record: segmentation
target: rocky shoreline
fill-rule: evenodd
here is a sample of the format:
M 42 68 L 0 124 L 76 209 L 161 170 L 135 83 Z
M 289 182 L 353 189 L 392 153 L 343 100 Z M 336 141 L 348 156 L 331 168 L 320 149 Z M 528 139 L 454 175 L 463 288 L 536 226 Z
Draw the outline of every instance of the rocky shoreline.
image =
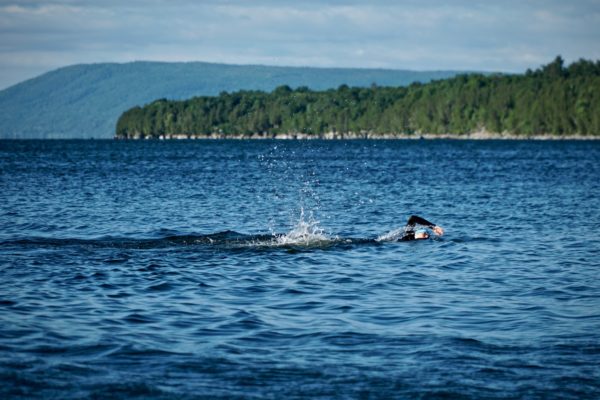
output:
M 379 134 L 365 132 L 361 133 L 341 133 L 331 132 L 319 135 L 302 133 L 268 134 L 255 133 L 251 134 L 227 135 L 218 133 L 198 135 L 177 134 L 173 135 L 163 135 L 156 137 L 141 137 L 139 136 L 128 138 L 115 137 L 115 139 L 122 140 L 423 140 L 449 139 L 456 140 L 600 140 L 600 135 L 520 135 L 509 133 L 495 133 L 484 131 L 480 131 L 467 134 L 432 134 L 428 133 L 416 134 L 399 134 L 395 133 Z

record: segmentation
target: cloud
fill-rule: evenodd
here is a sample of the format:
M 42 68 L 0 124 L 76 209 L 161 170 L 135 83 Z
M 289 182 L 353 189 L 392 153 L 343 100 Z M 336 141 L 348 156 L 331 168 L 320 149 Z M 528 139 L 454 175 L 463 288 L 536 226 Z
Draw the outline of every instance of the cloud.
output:
M 437 0 L 380 1 L 366 2 L 349 0 L 329 1 L 252 1 L 132 0 L 125 2 L 113 0 L 96 1 L 72 0 L 0 0 L 0 70 L 13 72 L 0 79 L 0 88 L 17 81 L 19 65 L 23 67 L 23 78 L 30 76 L 37 62 L 39 72 L 73 63 L 145 60 L 174 61 L 208 61 L 249 64 L 302 65 L 321 66 L 520 71 L 530 67 L 535 68 L 561 54 L 568 62 L 581 57 L 600 59 L 600 1 L 584 0 L 575 2 L 506 0 L 497 2 L 459 0 L 452 2 Z

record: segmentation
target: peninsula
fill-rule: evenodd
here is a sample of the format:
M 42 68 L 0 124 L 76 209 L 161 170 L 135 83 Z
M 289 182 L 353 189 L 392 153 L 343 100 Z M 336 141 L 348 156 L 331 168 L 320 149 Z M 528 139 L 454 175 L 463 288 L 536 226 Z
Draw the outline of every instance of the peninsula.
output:
M 552 62 L 534 71 L 529 70 L 522 74 L 465 74 L 424 84 L 414 83 L 405 87 L 378 87 L 360 88 L 341 85 L 337 89 L 314 91 L 304 87 L 293 89 L 288 86 L 280 86 L 271 92 L 253 91 L 223 92 L 217 96 L 204 96 L 182 101 L 157 100 L 143 107 L 135 107 L 122 114 L 117 123 L 115 137 L 119 139 L 178 138 L 416 138 L 426 137 L 489 138 L 600 138 L 600 61 L 580 60 L 566 67 L 560 55 Z

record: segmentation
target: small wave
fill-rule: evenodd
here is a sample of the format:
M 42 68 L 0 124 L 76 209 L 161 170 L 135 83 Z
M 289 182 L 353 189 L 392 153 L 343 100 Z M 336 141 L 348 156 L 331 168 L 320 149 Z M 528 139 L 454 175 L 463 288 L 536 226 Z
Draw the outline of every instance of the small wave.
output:
M 204 235 L 190 235 L 170 236 L 156 239 L 124 238 L 115 237 L 95 239 L 57 238 L 34 237 L 12 240 L 0 241 L 0 247 L 7 248 L 47 248 L 47 249 L 72 247 L 77 248 L 101 248 L 131 250 L 143 250 L 167 248 L 196 246 L 205 247 L 219 247 L 231 249 L 285 247 L 298 246 L 317 247 L 333 244 L 337 239 L 315 231 L 305 230 L 305 227 L 296 227 L 286 234 L 267 234 L 247 235 L 231 231 L 222 232 Z M 127 262 L 127 256 L 109 258 L 105 262 L 117 264 Z
M 30 237 L 4 241 L 0 242 L 0 247 L 29 247 L 44 247 L 48 248 L 59 247 L 85 247 L 108 248 L 133 249 L 147 249 L 191 245 L 233 243 L 247 241 L 250 236 L 241 234 L 233 231 L 224 231 L 211 234 L 203 235 L 183 235 L 167 236 L 154 239 L 140 238 L 116 237 L 109 236 L 96 239 L 62 238 L 34 237 Z M 118 263 L 126 261 L 126 259 L 117 258 L 106 261 Z

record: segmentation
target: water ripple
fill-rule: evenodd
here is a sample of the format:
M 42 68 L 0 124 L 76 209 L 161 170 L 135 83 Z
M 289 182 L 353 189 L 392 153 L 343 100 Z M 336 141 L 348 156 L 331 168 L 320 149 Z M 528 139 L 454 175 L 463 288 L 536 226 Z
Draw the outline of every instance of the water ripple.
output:
M 574 399 L 599 397 L 600 314 L 598 269 L 599 241 L 591 235 L 572 235 L 581 228 L 600 225 L 599 203 L 600 149 L 596 143 L 458 142 L 451 141 L 298 143 L 260 142 L 2 142 L 0 212 L 0 397 L 5 398 L 356 398 L 547 398 Z M 421 214 L 446 228 L 444 237 L 422 242 L 376 241 L 384 234 L 401 230 L 409 214 Z

